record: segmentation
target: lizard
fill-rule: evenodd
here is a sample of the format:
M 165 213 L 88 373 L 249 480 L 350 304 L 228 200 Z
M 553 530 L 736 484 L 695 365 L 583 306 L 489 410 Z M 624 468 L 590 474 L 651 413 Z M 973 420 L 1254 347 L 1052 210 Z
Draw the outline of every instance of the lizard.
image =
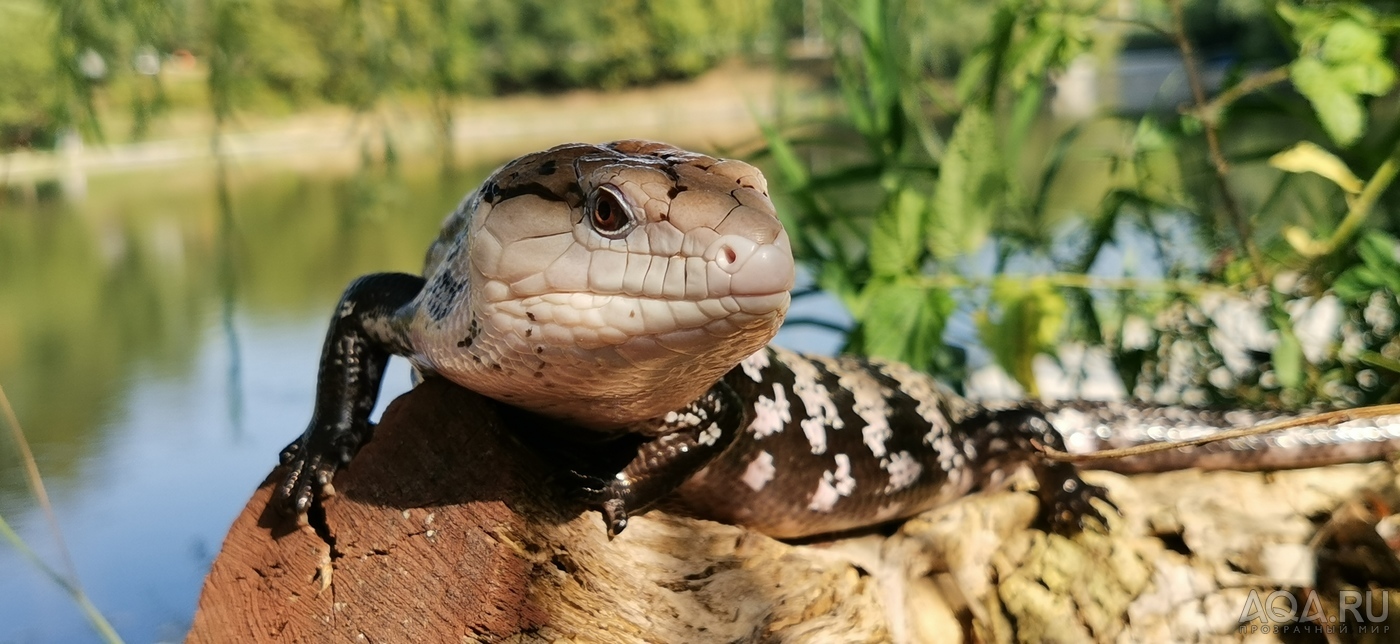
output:
M 370 415 L 389 356 L 405 356 L 420 375 L 442 377 L 526 413 L 526 418 L 563 426 L 563 436 L 629 438 L 637 447 L 623 467 L 604 476 L 578 474 L 578 497 L 602 514 L 609 537 L 624 531 L 630 516 L 670 497 L 706 517 L 790 539 L 855 530 L 905 518 L 994 484 L 1025 463 L 1037 479 L 1043 526 L 1070 535 L 1114 508 L 1103 487 L 1084 482 L 1076 465 L 1037 457 L 1039 446 L 1086 451 L 1115 441 L 1157 438 L 1231 423 L 1231 417 L 1131 404 L 976 404 L 933 378 L 897 361 L 804 355 L 769 345 L 785 317 L 797 271 L 789 240 L 760 171 L 744 161 L 717 158 L 654 142 L 625 140 L 600 145 L 568 144 L 516 158 L 496 170 L 449 215 L 428 251 L 422 276 L 387 272 L 360 277 L 345 290 L 324 341 L 312 417 L 306 431 L 280 454 L 286 473 L 274 490 L 274 504 L 302 516 L 319 496 L 333 494 L 332 477 L 374 433 Z M 1170 469 L 1202 464 L 1246 469 L 1374 458 L 1400 446 L 1400 418 L 1371 421 L 1363 427 L 1319 428 L 1262 443 L 1238 439 L 1165 462 Z M 1299 458 L 1299 447 L 1310 447 L 1313 458 Z

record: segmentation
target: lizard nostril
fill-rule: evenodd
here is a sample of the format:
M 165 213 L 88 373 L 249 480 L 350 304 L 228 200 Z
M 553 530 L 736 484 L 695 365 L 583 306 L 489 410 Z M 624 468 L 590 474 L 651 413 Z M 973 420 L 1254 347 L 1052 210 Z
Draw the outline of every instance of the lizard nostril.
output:
M 758 249 L 759 245 L 752 240 L 733 235 L 727 235 L 715 241 L 704 254 L 705 259 L 713 262 L 726 273 L 732 274 L 740 270 L 748 261 L 751 255 Z
M 782 234 L 772 243 L 760 244 L 751 239 L 735 235 L 727 235 L 715 241 L 704 253 L 705 258 L 718 268 L 721 275 L 727 275 L 728 279 L 723 281 L 730 295 L 768 295 L 791 289 L 795 276 L 795 268 L 786 234 Z

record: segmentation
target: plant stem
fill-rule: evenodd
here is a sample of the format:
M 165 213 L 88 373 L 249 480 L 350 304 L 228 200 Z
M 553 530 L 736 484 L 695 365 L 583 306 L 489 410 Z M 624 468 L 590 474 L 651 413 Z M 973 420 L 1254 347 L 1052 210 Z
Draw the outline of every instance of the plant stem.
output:
M 0 535 L 45 575 L 62 588 L 77 602 L 91 624 L 105 642 L 112 644 L 119 644 L 123 641 L 110 624 L 88 599 L 80 587 L 64 577 L 47 565 L 23 540 L 1 516 L 0 519 Z
M 49 526 L 63 562 L 66 571 L 70 578 L 76 579 L 76 569 L 69 554 L 50 501 L 38 469 L 36 461 L 25 437 L 15 413 L 2 387 L 0 387 L 0 409 L 6 422 L 10 426 L 12 436 L 20 452 L 21 460 L 25 467 L 27 479 Z
M 1251 224 L 1241 210 L 1228 182 L 1229 166 L 1221 148 L 1217 124 L 1214 119 L 1208 120 L 1202 120 L 1209 156 L 1212 164 L 1223 205 L 1250 262 L 1261 282 L 1268 284 L 1269 276 L 1259 251 L 1253 240 Z M 1172 36 L 1182 57 L 1184 69 L 1197 111 L 1208 105 L 1204 86 L 1192 43 L 1186 33 L 1183 0 L 1169 0 L 1172 17 Z
M 927 288 L 956 289 L 982 288 L 991 287 L 1001 283 L 1023 283 L 1029 279 L 1042 280 L 1055 287 L 1091 290 L 1095 289 L 1125 291 L 1155 291 L 1186 294 L 1196 296 L 1211 292 L 1239 293 L 1239 289 L 1220 284 L 1174 280 L 1149 280 L 1133 278 L 1119 278 L 1097 277 L 1076 273 L 1052 273 L 1031 276 L 1008 274 L 979 278 L 973 278 L 950 274 L 926 275 L 915 278 L 917 283 Z
M 1116 24 L 1136 27 L 1150 31 L 1164 38 L 1170 39 L 1173 37 L 1170 31 L 1144 19 L 1113 17 L 1099 17 L 1098 21 L 1109 24 Z
M 15 413 L 2 387 L 0 387 L 0 412 L 11 429 L 13 437 L 21 454 L 29 482 L 49 524 L 67 572 L 66 578 L 43 562 L 1 516 L 0 519 L 0 536 L 4 536 L 20 553 L 33 562 L 38 568 L 66 591 L 85 613 L 90 623 L 103 639 L 109 643 L 122 641 L 111 626 L 87 598 L 77 579 L 76 569 L 64 541 L 34 458 Z
M 1386 159 L 1367 182 L 1361 192 L 1351 202 L 1346 215 L 1336 230 L 1326 243 L 1323 255 L 1328 255 L 1338 250 L 1356 231 L 1369 215 L 1376 202 L 1400 172 L 1400 144 L 1397 144 Z
M 1270 70 L 1250 75 L 1237 84 L 1222 92 L 1208 102 L 1196 108 L 1194 112 L 1204 123 L 1212 125 L 1218 124 L 1221 113 L 1235 102 L 1247 95 L 1271 85 L 1288 80 L 1289 76 L 1289 66 L 1281 66 Z

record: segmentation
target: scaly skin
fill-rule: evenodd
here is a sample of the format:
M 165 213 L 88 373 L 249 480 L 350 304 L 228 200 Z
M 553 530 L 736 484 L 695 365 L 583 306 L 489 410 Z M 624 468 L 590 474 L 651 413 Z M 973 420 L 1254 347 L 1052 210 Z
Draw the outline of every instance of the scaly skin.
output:
M 373 431 L 368 416 L 378 392 L 380 374 L 390 354 L 407 357 L 421 373 L 436 375 L 509 404 L 591 430 L 661 436 L 687 431 L 706 432 L 697 414 L 675 414 L 707 400 L 726 398 L 717 381 L 742 359 L 766 345 L 781 324 L 796 274 L 787 236 L 777 218 L 762 173 L 744 162 L 718 159 L 647 141 L 621 141 L 600 146 L 573 143 L 522 157 L 498 169 L 449 216 L 428 254 L 423 277 L 385 274 L 362 277 L 345 292 L 327 336 L 312 420 L 305 433 L 281 454 L 289 473 L 276 493 L 283 506 L 304 513 L 318 492 L 327 492 L 335 469 L 348 462 Z M 712 411 L 725 419 L 724 437 L 740 431 L 745 414 Z
M 762 174 L 746 163 L 703 156 L 654 142 L 624 141 L 600 146 L 572 144 L 521 157 L 497 170 L 452 213 L 429 251 L 423 277 L 392 274 L 366 275 L 347 289 L 327 334 L 311 425 L 281 456 L 288 469 L 276 499 L 287 510 L 302 514 L 373 432 L 369 417 L 389 355 L 405 355 L 422 374 L 437 375 L 527 412 L 515 420 L 557 425 L 566 441 L 571 432 L 640 437 L 635 457 L 618 472 L 578 474 L 580 497 L 603 514 L 610 535 L 624 530 L 629 516 L 673 492 L 700 514 L 788 539 L 851 530 L 903 518 L 993 484 L 1020 463 L 1029 463 L 1039 482 L 1043 526 L 1065 534 L 1080 529 L 1085 519 L 1105 520 L 1093 501 L 1111 508 L 1102 489 L 1083 482 L 1073 466 L 1036 458 L 1035 444 L 1075 450 L 1177 436 L 1201 426 L 1247 423 L 1180 409 L 1104 404 L 976 406 L 927 376 L 897 362 L 808 356 L 766 347 L 784 318 L 795 271 L 786 233 L 777 220 Z M 1303 430 L 1262 442 L 1242 441 L 1123 465 L 1155 470 L 1203 465 L 1241 469 L 1295 467 L 1374 457 L 1397 448 L 1400 418 L 1349 427 Z

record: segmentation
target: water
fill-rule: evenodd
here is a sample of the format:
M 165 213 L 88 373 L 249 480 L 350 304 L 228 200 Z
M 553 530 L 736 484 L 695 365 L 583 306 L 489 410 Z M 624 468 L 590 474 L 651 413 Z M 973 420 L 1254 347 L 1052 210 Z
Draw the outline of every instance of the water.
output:
M 301 431 L 309 413 L 318 355 L 328 315 L 343 286 L 360 273 L 387 270 L 415 271 L 440 219 L 494 163 L 442 180 L 434 167 L 405 168 L 394 177 L 382 170 L 338 177 L 231 170 L 227 192 L 220 192 L 213 167 L 94 179 L 82 203 L 0 204 L 0 378 L 26 430 L 79 576 L 90 597 L 128 642 L 181 639 L 192 618 L 201 583 L 229 524 L 273 465 L 279 449 Z M 6 544 L 0 547 L 0 642 L 86 641 L 95 638 L 71 599 Z M 54 541 L 27 487 L 14 443 L 0 438 L 0 512 L 53 567 L 63 569 Z M 387 379 L 385 401 L 408 387 L 407 367 L 397 363 Z

